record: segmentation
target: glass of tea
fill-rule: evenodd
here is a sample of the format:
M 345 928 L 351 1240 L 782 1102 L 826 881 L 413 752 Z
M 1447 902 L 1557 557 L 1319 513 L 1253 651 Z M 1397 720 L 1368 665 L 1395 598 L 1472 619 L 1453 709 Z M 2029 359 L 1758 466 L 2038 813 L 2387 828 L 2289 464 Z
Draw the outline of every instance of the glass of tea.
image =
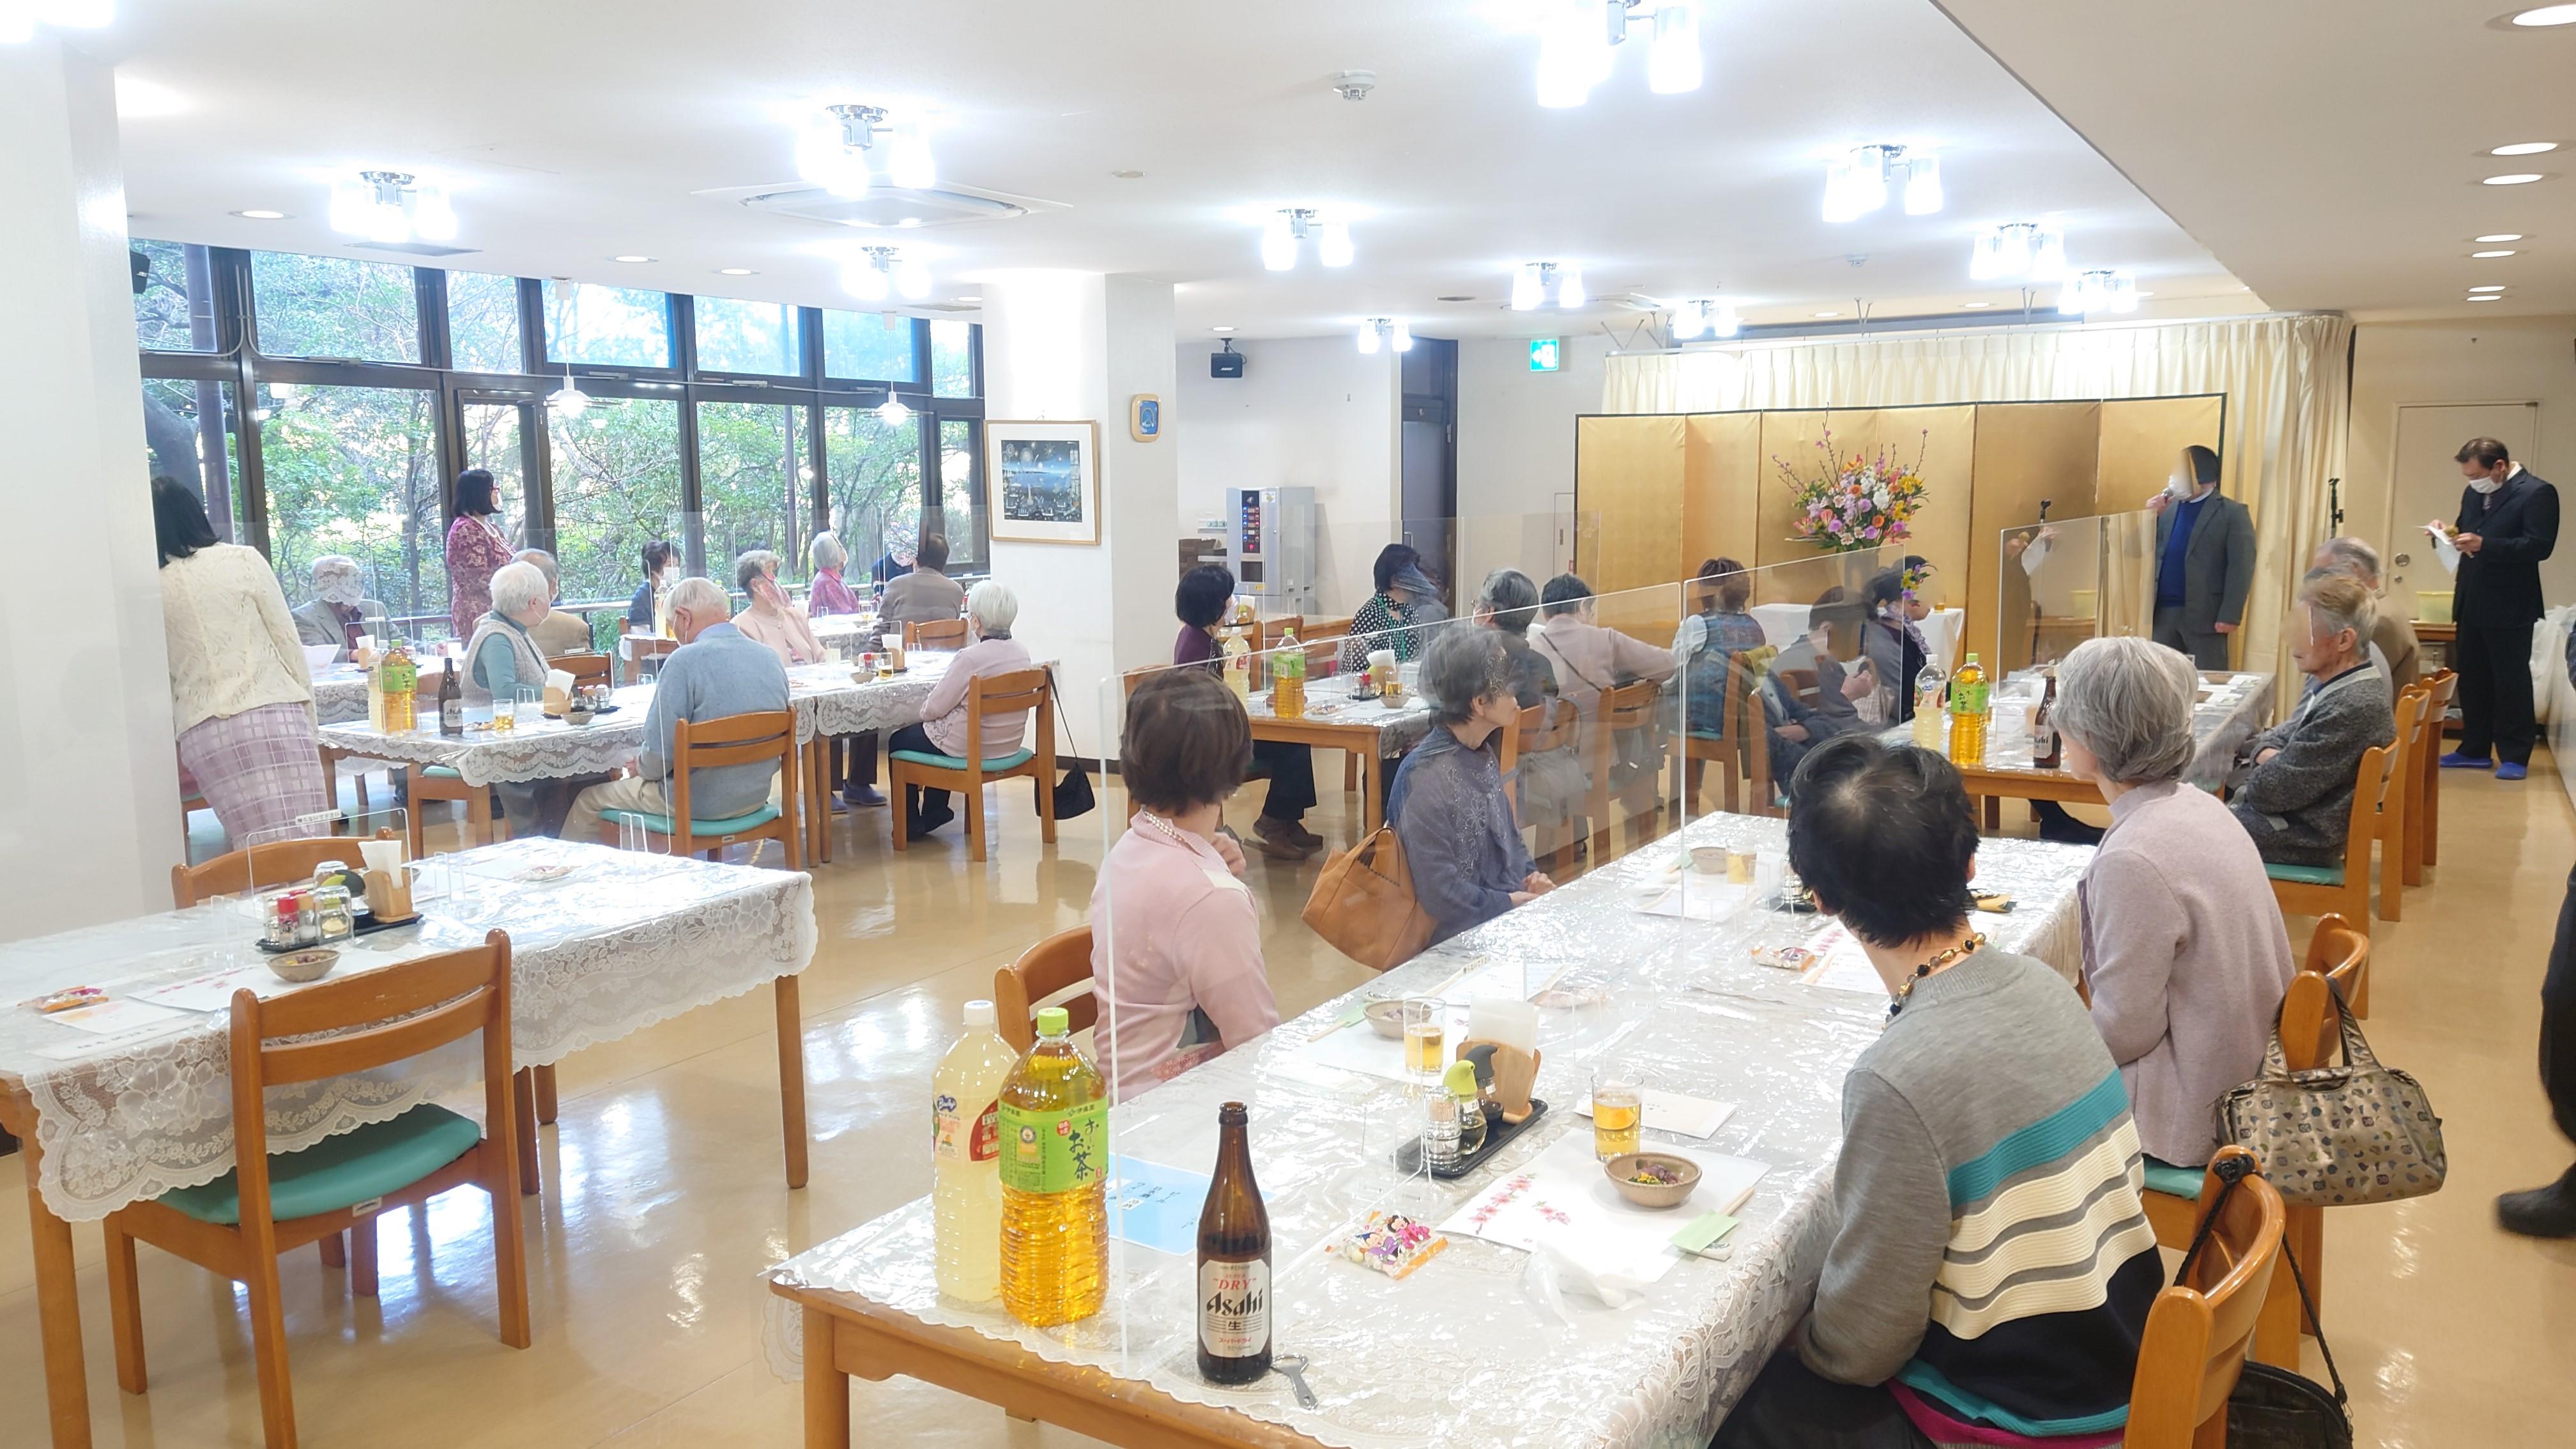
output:
M 1434 998 L 1415 998 L 1404 1001 L 1403 1014 L 1405 1064 L 1408 1074 L 1421 1081 L 1430 1082 L 1438 1080 L 1447 1065 L 1445 1034 L 1447 1009 L 1444 1001 Z
M 1600 1068 L 1592 1073 L 1591 1092 L 1596 1157 L 1603 1161 L 1641 1150 L 1642 1088 L 1634 1073 L 1622 1068 Z

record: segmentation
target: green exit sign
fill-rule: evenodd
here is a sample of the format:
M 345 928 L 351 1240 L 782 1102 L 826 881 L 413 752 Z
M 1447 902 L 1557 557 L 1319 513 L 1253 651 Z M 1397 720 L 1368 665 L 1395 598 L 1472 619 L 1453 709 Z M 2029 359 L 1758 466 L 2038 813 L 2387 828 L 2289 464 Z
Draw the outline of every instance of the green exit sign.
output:
M 1533 372 L 1557 372 L 1560 367 L 1560 356 L 1561 340 L 1556 338 L 1532 339 L 1529 345 L 1529 370 Z

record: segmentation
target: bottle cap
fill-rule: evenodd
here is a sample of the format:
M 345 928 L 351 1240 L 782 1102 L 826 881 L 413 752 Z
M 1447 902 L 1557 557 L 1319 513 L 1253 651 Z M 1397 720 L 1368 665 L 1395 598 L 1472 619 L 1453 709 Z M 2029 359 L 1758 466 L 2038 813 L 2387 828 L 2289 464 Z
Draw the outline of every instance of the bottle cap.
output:
M 1443 1087 L 1452 1097 L 1471 1097 L 1480 1094 L 1474 1063 L 1462 1060 L 1452 1062 L 1444 1074 Z
M 964 1025 L 969 1028 L 992 1028 L 996 1022 L 996 1009 L 994 1003 L 988 1000 L 975 1000 L 965 1003 L 963 1014 Z
M 1039 1034 L 1049 1036 L 1061 1036 L 1069 1033 L 1069 1014 L 1064 1007 L 1044 1007 L 1036 1013 L 1035 1024 Z

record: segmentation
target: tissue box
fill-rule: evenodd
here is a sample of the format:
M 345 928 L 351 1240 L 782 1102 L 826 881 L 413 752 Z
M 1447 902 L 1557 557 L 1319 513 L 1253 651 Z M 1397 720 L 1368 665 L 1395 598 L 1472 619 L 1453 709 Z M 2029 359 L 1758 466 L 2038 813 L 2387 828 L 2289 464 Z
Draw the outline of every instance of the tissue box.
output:
M 561 717 L 568 709 L 575 676 L 565 670 L 550 670 L 546 676 L 544 685 L 542 711 L 547 717 Z

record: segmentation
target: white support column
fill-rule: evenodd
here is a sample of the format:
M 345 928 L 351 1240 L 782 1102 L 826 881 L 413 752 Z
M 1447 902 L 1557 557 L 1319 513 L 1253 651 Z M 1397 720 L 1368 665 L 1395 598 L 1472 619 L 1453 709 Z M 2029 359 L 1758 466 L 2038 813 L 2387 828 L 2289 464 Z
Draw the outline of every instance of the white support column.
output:
M 0 570 L 0 909 L 0 939 L 25 937 L 168 907 L 168 869 L 181 858 L 177 776 L 155 544 L 148 492 L 114 92 L 110 69 L 41 32 L 32 42 L 0 46 L 0 246 L 0 437 L 11 440 L 0 500 L 10 522 L 7 566 Z

